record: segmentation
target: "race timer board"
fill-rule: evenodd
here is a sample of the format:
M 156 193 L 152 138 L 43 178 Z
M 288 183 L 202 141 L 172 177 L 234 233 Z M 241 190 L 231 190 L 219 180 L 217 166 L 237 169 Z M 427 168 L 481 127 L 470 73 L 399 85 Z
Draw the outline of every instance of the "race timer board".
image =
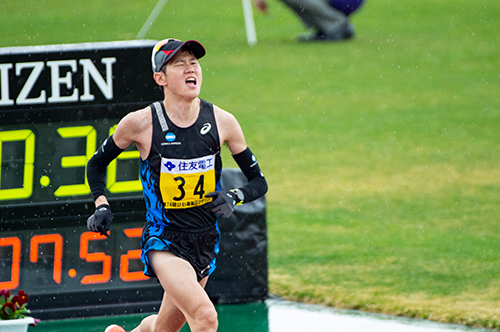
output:
M 114 222 L 108 238 L 86 230 L 86 219 L 95 211 L 85 173 L 86 163 L 106 137 L 113 133 L 119 120 L 129 112 L 142 108 L 163 97 L 152 77 L 149 54 L 156 41 L 124 41 L 115 42 L 3 48 L 0 52 L 0 289 L 16 290 L 23 289 L 30 297 L 29 307 L 35 316 L 38 312 L 44 319 L 86 316 L 157 310 L 162 297 L 162 290 L 156 279 L 144 276 L 140 253 L 140 241 L 145 211 L 138 169 L 138 152 L 132 145 L 107 167 L 107 191 L 114 215 Z M 214 302 L 240 302 L 263 299 L 267 294 L 267 265 L 264 203 L 260 201 L 246 206 L 226 224 L 229 242 L 220 244 L 231 249 L 230 254 L 225 253 L 211 281 L 207 290 Z M 246 247 L 261 247 L 256 257 L 245 257 Z M 242 177 L 229 172 L 238 181 Z M 219 269 L 226 264 L 229 269 Z

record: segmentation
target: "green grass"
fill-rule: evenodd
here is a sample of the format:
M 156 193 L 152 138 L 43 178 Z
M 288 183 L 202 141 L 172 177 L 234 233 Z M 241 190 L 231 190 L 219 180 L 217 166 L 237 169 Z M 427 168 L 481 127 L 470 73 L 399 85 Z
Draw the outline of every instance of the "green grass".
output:
M 306 30 L 293 14 L 279 2 L 269 0 L 270 15 L 255 14 L 258 43 L 253 49 L 247 45 L 240 1 L 217 0 L 205 2 L 189 0 L 170 0 L 148 35 L 149 40 L 170 37 L 198 39 L 207 47 L 207 55 L 201 62 L 205 72 L 202 97 L 234 113 L 244 129 L 248 143 L 257 156 L 269 182 L 268 207 L 270 291 L 289 299 L 357 309 L 500 329 L 500 257 L 498 223 L 500 196 L 500 129 L 499 57 L 500 3 L 496 0 L 418 0 L 407 2 L 392 0 L 367 1 L 361 11 L 352 17 L 358 33 L 354 41 L 337 44 L 298 44 L 293 36 Z M 157 1 L 86 1 L 82 2 L 7 0 L 0 4 L 0 46 L 13 46 L 134 39 Z M 226 166 L 235 165 L 226 154 Z

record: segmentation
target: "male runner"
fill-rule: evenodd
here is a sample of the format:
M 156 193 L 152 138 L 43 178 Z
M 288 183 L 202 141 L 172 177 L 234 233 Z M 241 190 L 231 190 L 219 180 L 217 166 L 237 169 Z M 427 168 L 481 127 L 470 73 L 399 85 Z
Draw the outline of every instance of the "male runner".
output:
M 216 311 L 204 289 L 209 276 L 215 269 L 220 236 L 217 224 L 217 216 L 228 218 L 232 213 L 236 204 L 253 201 L 267 193 L 267 183 L 253 154 L 247 146 L 241 127 L 233 115 L 199 98 L 202 81 L 202 71 L 198 60 L 205 55 L 205 49 L 199 42 L 192 40 L 185 42 L 174 39 L 166 39 L 156 44 L 152 53 L 153 78 L 164 93 L 164 99 L 145 108 L 128 114 L 120 120 L 114 134 L 109 137 L 88 162 L 87 173 L 88 180 L 97 211 L 88 219 L 88 230 L 107 234 L 113 217 L 105 193 L 106 166 L 134 141 L 140 153 L 140 174 L 146 206 L 146 223 L 141 240 L 142 253 L 141 258 L 145 265 L 145 275 L 157 277 L 164 290 L 164 295 L 158 314 L 146 317 L 132 332 L 169 331 L 179 331 L 187 321 L 192 332 L 208 332 L 217 330 L 218 323 Z M 222 168 L 220 154 L 221 146 L 225 143 L 249 182 L 244 187 L 221 193 L 220 179 Z M 123 328 L 114 325 L 107 327 L 106 332 L 124 332 Z

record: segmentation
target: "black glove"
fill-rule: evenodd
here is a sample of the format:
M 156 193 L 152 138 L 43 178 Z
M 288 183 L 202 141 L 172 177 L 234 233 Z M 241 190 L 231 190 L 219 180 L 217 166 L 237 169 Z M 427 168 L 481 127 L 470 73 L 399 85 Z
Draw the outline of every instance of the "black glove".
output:
M 237 200 L 236 194 L 232 192 L 221 193 L 216 191 L 217 192 L 212 192 L 204 196 L 213 198 L 212 202 L 206 204 L 205 207 L 223 218 L 229 218 L 232 214 L 234 210 L 234 206 L 236 205 Z
M 100 204 L 96 209 L 93 215 L 90 216 L 87 221 L 87 226 L 89 230 L 95 232 L 99 232 L 101 235 L 108 236 L 107 231 L 109 230 L 112 223 L 112 219 L 113 217 L 110 206 L 107 204 Z

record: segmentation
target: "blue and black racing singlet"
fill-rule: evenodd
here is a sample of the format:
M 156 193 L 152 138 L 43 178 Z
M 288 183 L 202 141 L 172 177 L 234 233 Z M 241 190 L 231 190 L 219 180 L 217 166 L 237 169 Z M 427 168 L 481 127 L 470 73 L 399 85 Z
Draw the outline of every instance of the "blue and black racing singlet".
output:
M 199 116 L 193 125 L 186 128 L 179 127 L 172 123 L 166 113 L 162 102 L 157 102 L 151 105 L 153 130 L 151 150 L 147 159 L 140 162 L 140 174 L 147 211 L 146 216 L 147 221 L 153 223 L 180 229 L 202 228 L 215 225 L 216 217 L 211 211 L 204 209 L 203 205 L 212 199 L 203 197 L 208 193 L 215 191 L 220 191 L 220 180 L 222 165 L 220 154 L 220 141 L 212 104 L 201 99 Z

